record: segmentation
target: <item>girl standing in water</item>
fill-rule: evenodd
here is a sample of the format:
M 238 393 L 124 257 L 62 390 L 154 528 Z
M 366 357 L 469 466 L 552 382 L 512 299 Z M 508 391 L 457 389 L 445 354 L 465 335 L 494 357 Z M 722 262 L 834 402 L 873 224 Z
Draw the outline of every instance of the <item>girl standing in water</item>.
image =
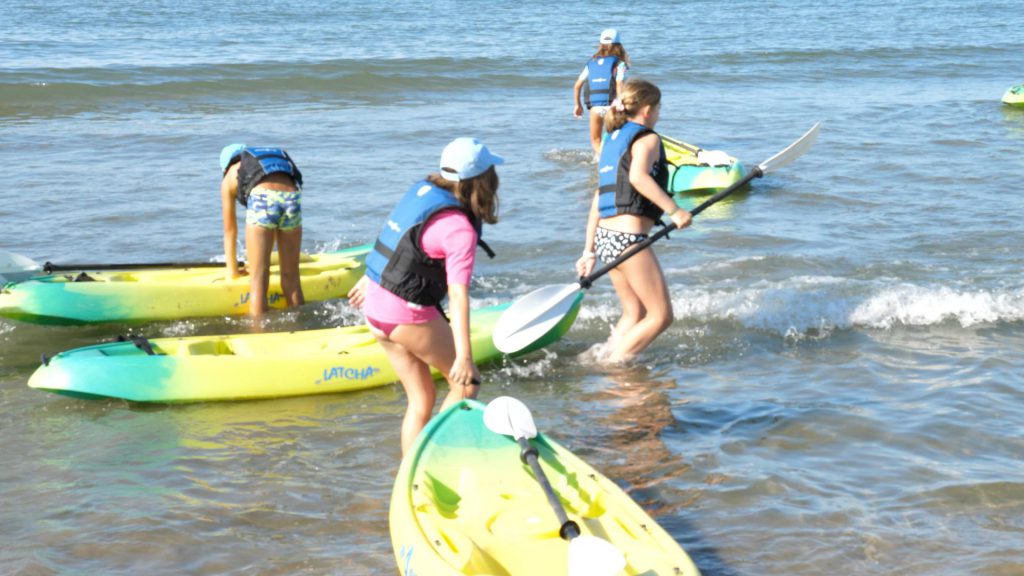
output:
M 599 157 L 599 187 L 594 198 L 588 220 L 584 251 L 576 266 L 578 274 L 585 276 L 592 272 L 597 257 L 607 264 L 647 238 L 652 227 L 667 213 L 677 229 L 690 225 L 691 214 L 678 206 L 665 188 L 668 175 L 665 153 L 660 136 L 653 130 L 660 116 L 661 92 L 653 83 L 632 78 L 624 84 L 620 97 L 611 103 L 605 119 L 605 128 L 608 134 Z M 607 343 L 611 350 L 607 362 L 627 362 L 645 349 L 674 320 L 665 278 L 653 249 L 645 249 L 609 272 L 611 280 L 624 310 Z
M 479 392 L 480 377 L 472 358 L 470 335 L 468 290 L 472 275 L 477 243 L 493 255 L 480 238 L 483 223 L 497 223 L 499 178 L 494 167 L 505 162 L 474 138 L 457 138 L 442 151 L 439 172 L 431 174 L 411 187 L 390 214 L 367 260 L 367 274 L 349 293 L 350 303 L 363 307 L 367 322 L 399 377 L 409 400 L 401 429 L 403 455 L 432 416 L 437 391 L 429 368 L 434 367 L 446 377 L 450 387 L 441 410 L 464 398 L 475 398 Z M 449 301 L 450 324 L 439 307 L 446 295 Z
M 610 27 L 601 33 L 598 49 L 579 76 L 574 86 L 574 117 L 578 118 L 582 117 L 582 107 L 580 103 L 581 89 L 583 93 L 584 102 L 589 112 L 589 130 L 592 147 L 596 158 L 600 151 L 602 131 L 602 119 L 605 115 L 609 105 L 621 91 L 630 62 L 628 55 L 621 43 L 619 33 Z

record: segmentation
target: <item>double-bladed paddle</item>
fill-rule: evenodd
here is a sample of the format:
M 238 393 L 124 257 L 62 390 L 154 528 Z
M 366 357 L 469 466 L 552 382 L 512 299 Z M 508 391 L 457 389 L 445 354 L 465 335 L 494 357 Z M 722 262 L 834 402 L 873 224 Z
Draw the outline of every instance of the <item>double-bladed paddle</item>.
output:
M 75 271 L 128 270 L 158 269 L 167 268 L 172 269 L 195 268 L 216 268 L 226 266 L 223 262 L 204 261 L 200 262 L 164 262 L 142 263 L 81 263 L 59 264 L 48 262 L 41 264 L 29 258 L 0 249 L 0 278 L 9 281 L 20 281 L 32 275 L 42 273 L 49 274 L 54 272 Z M 240 267 L 245 262 L 239 262 Z
M 507 354 L 515 353 L 526 348 L 558 323 L 571 306 L 579 291 L 590 287 L 593 282 L 626 260 L 677 229 L 672 223 L 668 223 L 659 231 L 636 245 L 635 249 L 619 256 L 613 261 L 573 283 L 564 286 L 554 285 L 545 286 L 528 294 L 515 302 L 503 312 L 495 327 L 493 338 L 496 348 Z M 816 140 L 820 126 L 820 121 L 792 144 L 755 167 L 743 178 L 724 190 L 716 194 L 690 212 L 695 217 L 706 209 L 734 192 L 752 180 L 788 164 L 806 152 Z
M 483 419 L 488 429 L 495 433 L 514 437 L 521 449 L 520 458 L 529 464 L 560 524 L 559 537 L 569 541 L 568 560 L 568 576 L 611 576 L 619 573 L 626 563 L 622 554 L 614 545 L 599 537 L 582 535 L 578 524 L 570 520 L 538 461 L 538 452 L 528 440 L 537 436 L 537 429 L 528 407 L 520 401 L 512 397 L 502 396 L 491 401 L 485 409 Z

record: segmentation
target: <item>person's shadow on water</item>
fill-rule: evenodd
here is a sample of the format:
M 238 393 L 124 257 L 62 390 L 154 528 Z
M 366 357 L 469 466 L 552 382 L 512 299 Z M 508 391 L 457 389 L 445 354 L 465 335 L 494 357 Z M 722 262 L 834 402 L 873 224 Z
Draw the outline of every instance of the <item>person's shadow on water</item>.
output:
M 584 394 L 580 400 L 608 408 L 594 410 L 600 425 L 593 428 L 594 438 L 586 441 L 586 448 L 578 448 L 577 452 L 601 454 L 604 463 L 602 473 L 614 480 L 646 511 L 682 545 L 704 576 L 740 576 L 718 553 L 716 547 L 702 536 L 692 522 L 685 519 L 687 512 L 701 497 L 701 487 L 679 488 L 681 481 L 673 482 L 692 470 L 682 454 L 674 452 L 662 439 L 663 432 L 684 427 L 685 423 L 675 419 L 669 392 L 677 387 L 676 380 L 669 378 L 657 379 L 646 367 L 634 366 L 610 368 L 605 377 L 616 385 L 598 391 Z

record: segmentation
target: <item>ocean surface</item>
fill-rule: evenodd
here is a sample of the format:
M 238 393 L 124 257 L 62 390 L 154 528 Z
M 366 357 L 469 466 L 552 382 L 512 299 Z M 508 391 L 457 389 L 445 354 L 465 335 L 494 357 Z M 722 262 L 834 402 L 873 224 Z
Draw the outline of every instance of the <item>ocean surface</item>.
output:
M 55 262 L 211 259 L 221 252 L 218 153 L 230 141 L 286 147 L 305 173 L 304 248 L 312 253 L 371 241 L 393 203 L 415 180 L 434 170 L 442 147 L 455 136 L 475 135 L 508 160 L 501 170 L 501 222 L 485 232 L 498 257 L 480 260 L 471 293 L 478 305 L 508 301 L 545 284 L 571 282 L 595 182 L 584 121 L 572 119 L 572 85 L 605 27 L 618 27 L 638 75 L 664 90 L 660 132 L 758 164 L 822 121 L 820 140 L 808 154 L 698 217 L 692 227 L 655 246 L 669 280 L 677 320 L 632 367 L 595 367 L 582 352 L 605 338 L 619 311 L 609 281 L 597 282 L 568 336 L 545 351 L 485 369 L 481 400 L 512 394 L 529 405 L 540 428 L 616 481 L 686 548 L 705 575 L 1024 575 L 1024 200 L 1024 114 L 998 102 L 1006 87 L 1024 82 L 1022 19 L 1019 2 L 750 1 L 625 4 L 614 2 L 265 2 L 255 5 L 196 0 L 91 2 L 6 0 L 0 30 L 0 249 Z M 399 424 L 406 400 L 398 384 L 357 393 L 238 403 L 151 405 L 60 398 L 25 386 L 41 355 L 109 339 L 128 330 L 154 336 L 245 332 L 244 320 L 224 318 L 123 326 L 54 327 L 0 321 L 0 572 L 7 574 L 397 574 L 387 527 L 388 500 L 399 461 Z M 360 315 L 342 301 L 272 314 L 271 327 L 280 330 L 356 324 Z

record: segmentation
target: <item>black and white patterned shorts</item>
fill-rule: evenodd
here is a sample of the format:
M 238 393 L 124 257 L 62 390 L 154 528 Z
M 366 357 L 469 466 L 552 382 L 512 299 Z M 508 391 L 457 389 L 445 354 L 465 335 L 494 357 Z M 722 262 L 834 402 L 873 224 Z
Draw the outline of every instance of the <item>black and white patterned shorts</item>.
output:
M 599 226 L 595 234 L 594 251 L 601 261 L 607 264 L 613 261 L 629 247 L 641 242 L 648 238 L 648 234 L 635 234 L 605 229 Z

